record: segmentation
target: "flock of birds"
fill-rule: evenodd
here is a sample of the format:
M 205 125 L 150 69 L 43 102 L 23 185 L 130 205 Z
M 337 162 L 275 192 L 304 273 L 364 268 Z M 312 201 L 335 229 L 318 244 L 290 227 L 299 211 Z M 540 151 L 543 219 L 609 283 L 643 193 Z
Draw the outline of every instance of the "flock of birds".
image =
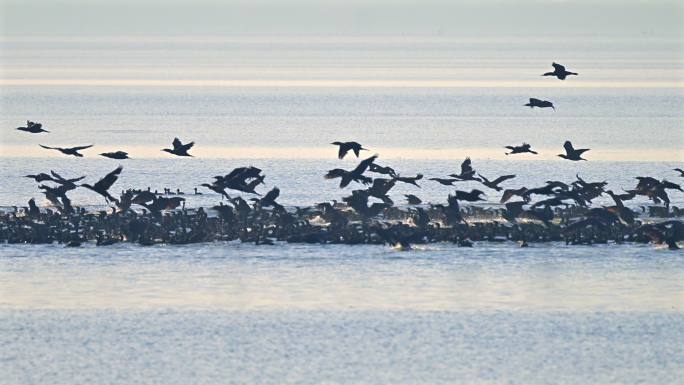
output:
M 377 222 L 377 216 L 411 218 L 415 226 L 424 230 L 438 219 L 443 226 L 455 228 L 466 224 L 460 202 L 485 201 L 484 192 L 478 189 L 467 191 L 457 190 L 447 197 L 447 205 L 437 204 L 429 206 L 430 214 L 422 208 L 422 200 L 414 194 L 405 194 L 409 210 L 398 211 L 389 195 L 390 190 L 399 182 L 419 187 L 424 175 L 402 176 L 391 167 L 379 164 L 377 154 L 362 160 L 354 169 L 333 168 L 324 175 L 325 179 L 339 179 L 339 187 L 343 189 L 354 183 L 364 186 L 341 200 L 345 203 L 321 203 L 316 208 L 298 209 L 294 215 L 277 202 L 281 190 L 275 187 L 262 196 L 256 189 L 265 179 L 261 169 L 252 166 L 239 167 L 224 175 L 215 176 L 212 181 L 200 185 L 221 196 L 221 204 L 213 207 L 222 219 L 232 223 L 238 217 L 249 218 L 251 212 L 263 219 L 264 208 L 271 208 L 270 219 L 293 215 L 294 221 L 304 221 L 310 227 L 310 221 L 318 215 L 330 226 L 335 222 L 349 223 L 350 215 L 364 224 Z M 563 221 L 562 233 L 571 235 L 569 243 L 593 243 L 599 236 L 606 239 L 617 236 L 609 230 L 618 225 L 634 230 L 636 213 L 623 203 L 639 195 L 647 197 L 657 204 L 663 203 L 668 216 L 670 201 L 667 190 L 684 192 L 678 184 L 650 177 L 639 177 L 636 187 L 620 195 L 605 189 L 607 182 L 588 182 L 579 177 L 569 184 L 559 181 L 547 181 L 544 186 L 532 188 L 504 189 L 501 184 L 517 176 L 505 175 L 490 179 L 475 171 L 470 157 L 461 163 L 460 172 L 426 179 L 447 186 L 466 181 L 478 182 L 487 188 L 504 192 L 500 202 L 506 207 L 499 213 L 506 222 L 517 223 L 522 219 L 534 221 L 549 229 L 555 219 Z M 86 177 L 66 178 L 53 171 L 25 176 L 35 180 L 47 199 L 64 215 L 84 214 L 73 207 L 66 193 L 79 187 L 88 189 L 102 196 L 112 209 L 112 215 L 129 215 L 132 205 L 139 205 L 149 212 L 152 218 L 162 218 L 162 211 L 184 207 L 184 197 L 169 197 L 150 190 L 124 190 L 118 199 L 109 192 L 124 168 L 119 166 L 94 184 L 78 183 Z M 676 248 L 676 243 L 684 238 L 684 224 L 675 220 L 658 225 L 638 224 L 638 228 L 652 240 Z M 401 226 L 383 222 L 372 227 L 372 235 L 366 239 L 379 239 L 407 248 L 410 243 L 429 238 L 424 232 L 421 239 Z M 366 149 L 357 141 L 331 143 L 338 147 L 338 158 L 343 160 L 351 151 L 358 159 Z M 581 156 L 590 149 L 578 149 L 569 141 L 565 141 L 563 154 L 557 156 L 570 161 L 587 161 Z M 182 157 L 191 157 L 188 151 L 194 146 L 194 142 L 184 144 L 176 137 L 171 148 L 161 149 L 170 154 Z M 53 147 L 40 144 L 42 148 L 59 151 L 65 155 L 84 157 L 80 152 L 93 146 Z M 604 194 L 609 195 L 615 203 L 613 207 L 588 208 L 592 200 Z M 527 142 L 520 145 L 506 146 L 506 155 L 530 153 L 537 154 Z M 542 74 L 564 80 L 567 76 L 578 74 L 567 71 L 563 65 L 553 63 L 554 71 Z M 47 133 L 40 123 L 27 121 L 27 125 L 16 129 L 34 134 Z M 274 222 L 248 222 L 244 220 L 240 231 L 252 231 L 255 227 L 263 229 Z M 41 219 L 41 212 L 32 198 L 26 211 L 29 218 Z M 543 108 L 548 107 L 555 108 L 551 102 L 532 98 L 526 106 Z M 129 159 L 127 152 L 118 151 L 99 154 L 112 159 Z M 254 195 L 251 205 L 239 196 L 230 197 L 228 190 Z M 357 238 L 339 235 L 321 240 Z M 569 215 L 579 213 L 580 217 L 571 223 Z M 467 240 L 458 235 L 459 244 L 467 245 Z M 370 177 L 369 173 L 379 174 L 387 177 Z M 532 198 L 542 196 L 542 200 L 532 203 Z M 257 237 L 257 243 L 265 239 L 262 234 Z M 683 178 L 684 170 L 675 168 Z M 371 203 L 370 198 L 377 198 L 380 202 Z M 673 207 L 676 216 L 679 209 Z M 509 201 L 518 196 L 518 201 Z M 224 205 L 225 198 L 230 204 Z

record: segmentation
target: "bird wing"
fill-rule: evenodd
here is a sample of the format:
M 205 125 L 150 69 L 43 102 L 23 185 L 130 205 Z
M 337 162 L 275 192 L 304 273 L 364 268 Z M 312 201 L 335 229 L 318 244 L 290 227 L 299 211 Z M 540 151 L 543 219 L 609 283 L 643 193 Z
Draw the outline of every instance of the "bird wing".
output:
M 377 159 L 378 155 L 374 155 L 360 162 L 358 166 L 352 171 L 352 173 L 357 174 L 363 174 L 369 166 L 370 164 L 374 162 L 375 159 Z
M 101 189 L 105 191 L 109 189 L 116 181 L 123 168 L 124 167 L 120 166 L 118 168 L 109 173 L 104 177 L 97 182 L 93 187 L 96 189 Z
M 347 153 L 349 149 L 343 144 L 339 145 L 338 155 L 338 159 L 343 159 Z
M 94 145 L 85 145 L 87 146 L 82 146 L 72 147 L 71 149 L 75 151 L 78 151 L 86 149 L 91 147 Z
M 565 67 L 562 65 L 554 62 L 552 65 L 556 71 L 561 72 L 565 72 Z
M 530 104 L 537 104 L 541 102 L 541 100 L 539 99 L 534 98 L 530 98 L 529 101 Z
M 504 175 L 502 176 L 501 176 L 492 181 L 493 184 L 498 184 L 506 180 L 515 178 L 517 176 L 515 175 Z
M 181 141 L 176 137 L 173 141 L 172 144 L 175 151 L 183 146 Z
M 575 149 L 575 153 L 576 151 L 577 155 L 580 155 L 585 152 L 591 149 Z
M 194 141 L 187 144 L 180 146 L 183 150 L 187 151 L 191 149 L 194 145 L 195 144 Z
M 51 175 L 55 178 L 61 181 L 65 181 L 67 180 L 60 175 L 54 171 L 52 170 L 50 170 Z
M 574 152 L 575 151 L 573 147 L 571 142 L 569 141 L 565 141 L 564 145 L 564 149 L 565 149 L 567 154 L 570 154 Z

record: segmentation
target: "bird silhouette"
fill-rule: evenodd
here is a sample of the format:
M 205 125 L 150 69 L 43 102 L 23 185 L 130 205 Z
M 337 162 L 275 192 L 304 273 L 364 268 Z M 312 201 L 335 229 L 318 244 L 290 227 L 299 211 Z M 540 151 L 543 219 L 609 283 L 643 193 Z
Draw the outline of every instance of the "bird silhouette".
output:
M 555 110 L 555 107 L 552 102 L 538 99 L 534 98 L 530 98 L 528 103 L 524 105 L 529 107 L 532 108 L 536 107 L 541 108 L 546 108 L 550 107 Z
M 40 147 L 47 149 L 51 149 L 59 151 L 66 155 L 70 155 L 78 157 L 82 157 L 84 156 L 77 151 L 79 151 L 92 147 L 93 145 L 80 146 L 76 147 L 67 148 L 57 147 L 51 147 L 40 144 L 39 143 Z
M 460 181 L 460 179 L 452 178 L 429 178 L 429 180 L 435 181 L 443 185 L 448 186 L 452 186 L 454 182 Z
M 481 183 L 487 187 L 488 187 L 497 191 L 501 191 L 503 188 L 497 185 L 499 184 L 506 180 L 510 179 L 515 178 L 515 175 L 504 175 L 497 178 L 491 181 L 482 175 L 478 173 L 478 175 L 481 179 Z
M 27 124 L 26 127 L 18 127 L 16 128 L 17 130 L 31 133 L 40 133 L 44 132 L 49 133 L 49 131 L 43 129 L 41 123 L 35 123 L 27 120 Z
M 363 174 L 379 155 L 374 155 L 360 162 L 358 166 L 351 171 L 341 169 L 337 169 L 329 170 L 327 174 L 323 177 L 326 179 L 330 179 L 341 178 L 340 184 L 340 188 L 346 187 L 352 180 L 361 183 L 368 184 L 372 182 L 372 179 L 367 177 L 363 176 Z
M 79 186 L 87 188 L 101 195 L 105 198 L 107 202 L 113 201 L 114 203 L 118 200 L 109 194 L 108 190 L 117 180 L 123 168 L 124 167 L 120 166 L 114 170 L 101 179 L 93 185 L 87 184 L 82 184 Z
M 127 152 L 121 151 L 118 151 L 114 152 L 109 152 L 98 154 L 102 156 L 113 159 L 121 160 L 126 159 L 130 159 Z
M 567 154 L 559 154 L 558 156 L 565 159 L 573 161 L 587 160 L 581 157 L 581 155 L 590 149 L 575 149 L 570 141 L 566 141 L 564 144 L 564 148 Z
M 541 76 L 555 76 L 559 79 L 561 80 L 565 80 L 567 76 L 572 75 L 579 75 L 576 73 L 567 71 L 565 67 L 562 65 L 554 62 L 552 65 L 554 67 L 554 71 L 545 73 Z
M 684 177 L 684 170 L 683 170 L 680 168 L 676 168 L 672 170 L 679 172 L 680 176 L 679 174 L 680 177 Z
M 188 152 L 194 145 L 194 141 L 186 144 L 183 144 L 178 138 L 174 138 L 172 144 L 174 149 L 170 149 L 166 148 L 161 150 L 177 156 L 192 157 Z
M 518 146 L 507 146 L 503 147 L 512 151 L 508 153 L 505 153 L 505 155 L 517 154 L 522 153 L 526 153 L 539 154 L 531 149 L 531 145 L 527 143 L 523 143 L 522 145 Z
M 358 159 L 361 150 L 368 150 L 364 148 L 363 149 L 361 144 L 357 142 L 353 141 L 347 142 L 341 142 L 337 141 L 330 144 L 334 145 L 339 146 L 338 157 L 339 159 L 343 159 L 350 150 L 353 151 Z
M 485 193 L 478 189 L 474 189 L 469 192 L 468 192 L 457 190 L 455 196 L 457 200 L 469 201 L 470 202 L 480 201 L 484 201 L 485 199 L 479 196 L 484 194 Z
M 474 177 L 475 173 L 476 173 L 472 166 L 472 162 L 470 158 L 466 156 L 466 159 L 462 162 L 461 166 L 461 170 L 460 174 L 453 174 L 447 175 L 453 178 L 456 178 L 463 181 L 472 180 L 478 181 L 480 180 Z

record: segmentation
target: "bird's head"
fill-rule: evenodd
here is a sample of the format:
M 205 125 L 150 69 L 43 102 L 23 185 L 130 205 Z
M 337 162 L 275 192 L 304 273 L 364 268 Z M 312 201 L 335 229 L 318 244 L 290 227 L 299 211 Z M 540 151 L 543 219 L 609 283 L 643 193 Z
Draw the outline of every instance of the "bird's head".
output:
M 336 142 L 333 142 L 330 144 L 335 145 L 340 145 L 344 144 L 338 141 L 334 141 Z
M 558 154 L 557 156 L 562 158 L 567 159 L 567 155 L 563 154 Z
M 173 150 L 171 149 L 166 148 L 164 149 L 160 150 L 166 152 L 170 153 L 173 153 Z

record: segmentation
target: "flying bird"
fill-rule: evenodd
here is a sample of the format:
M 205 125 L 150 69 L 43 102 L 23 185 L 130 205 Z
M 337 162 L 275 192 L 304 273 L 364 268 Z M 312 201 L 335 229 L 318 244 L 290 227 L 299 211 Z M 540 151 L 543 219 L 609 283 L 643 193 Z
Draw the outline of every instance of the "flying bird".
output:
M 70 155 L 78 157 L 82 157 L 84 156 L 77 151 L 79 151 L 92 147 L 93 145 L 80 146 L 76 147 L 67 148 L 55 147 L 50 147 L 40 144 L 39 144 L 41 148 L 57 150 L 61 152 L 66 155 Z
M 505 146 L 504 148 L 511 150 L 511 152 L 504 154 L 506 155 L 524 153 L 526 153 L 539 154 L 531 149 L 531 145 L 527 143 L 523 143 L 522 145 L 518 146 Z
M 504 175 L 499 177 L 494 180 L 491 181 L 482 175 L 478 173 L 478 176 L 482 179 L 481 183 L 487 187 L 491 188 L 497 191 L 501 191 L 503 187 L 497 186 L 501 183 L 506 180 L 511 179 L 517 177 L 514 175 Z
M 40 133 L 44 132 L 49 133 L 49 131 L 42 129 L 42 124 L 33 122 L 27 120 L 27 124 L 26 127 L 18 127 L 16 128 L 17 130 L 31 133 Z
M 552 65 L 554 67 L 554 71 L 545 73 L 541 76 L 555 76 L 559 79 L 561 80 L 565 80 L 568 75 L 579 75 L 576 73 L 567 71 L 565 67 L 564 66 L 554 62 Z
M 590 149 L 575 149 L 570 141 L 566 141 L 564 144 L 564 149 L 565 147 L 566 154 L 559 154 L 558 156 L 565 159 L 574 161 L 587 160 L 581 157 L 581 155 Z
M 124 167 L 120 166 L 114 170 L 101 179 L 93 185 L 87 184 L 82 184 L 79 186 L 87 188 L 105 197 L 107 202 L 114 201 L 112 202 L 117 202 L 117 199 L 110 195 L 108 191 L 111 186 L 116 182 L 123 168 Z
M 178 138 L 174 138 L 172 144 L 174 149 L 170 149 L 166 148 L 161 150 L 174 155 L 178 156 L 193 157 L 187 152 L 194 146 L 194 142 L 183 144 Z
M 121 160 L 126 159 L 130 159 L 127 152 L 121 151 L 118 151 L 114 152 L 109 152 L 98 154 L 100 155 L 108 158 Z
M 528 103 L 523 106 L 528 106 L 531 108 L 537 107 L 540 108 L 545 108 L 550 107 L 555 110 L 555 108 L 552 102 L 538 99 L 534 98 L 530 98 Z
M 456 190 L 456 195 L 455 193 L 456 200 L 462 200 L 471 202 L 480 201 L 484 201 L 485 199 L 479 196 L 484 194 L 485 193 L 478 189 L 474 189 L 469 192 L 462 191 L 458 190 Z
M 325 179 L 330 179 L 341 178 L 340 188 L 346 187 L 352 180 L 361 183 L 368 184 L 372 182 L 371 178 L 363 176 L 363 174 L 379 155 L 374 155 L 360 162 L 358 166 L 351 171 L 347 171 L 342 169 L 335 169 L 329 170 L 327 174 L 325 175 Z
M 353 141 L 349 142 L 341 142 L 337 141 L 330 144 L 339 146 L 338 157 L 339 159 L 343 159 L 350 150 L 353 151 L 358 159 L 361 150 L 368 150 L 364 148 L 363 149 L 361 144 L 357 142 Z

